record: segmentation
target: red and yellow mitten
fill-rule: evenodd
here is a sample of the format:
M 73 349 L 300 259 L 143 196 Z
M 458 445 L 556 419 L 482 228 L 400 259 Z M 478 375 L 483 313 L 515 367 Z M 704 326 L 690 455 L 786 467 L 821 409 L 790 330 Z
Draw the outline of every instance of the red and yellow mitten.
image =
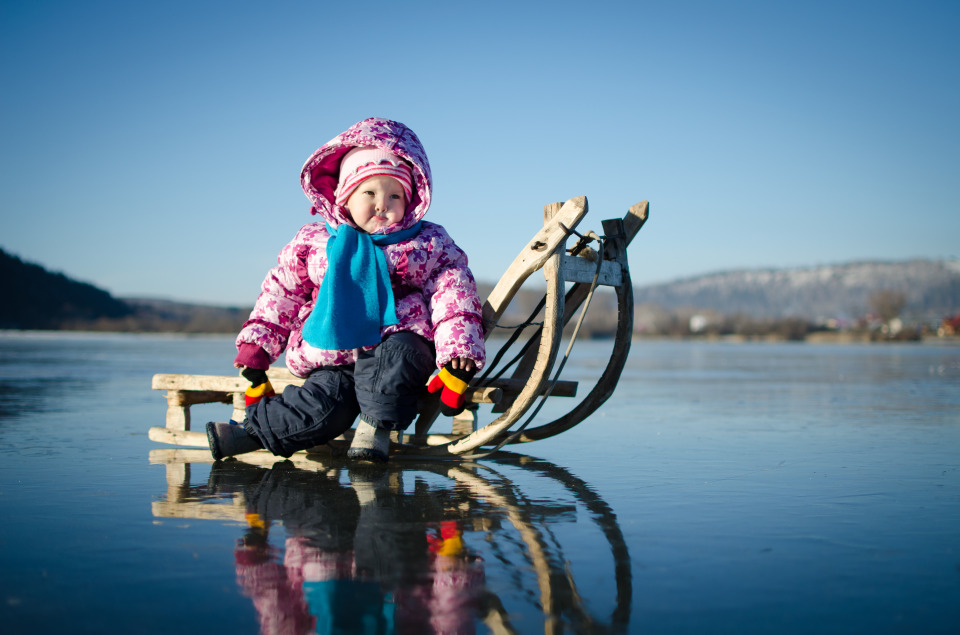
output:
M 275 392 L 268 378 L 265 370 L 246 367 L 241 371 L 241 375 L 249 381 L 252 385 L 245 392 L 245 405 L 248 407 L 260 402 L 263 398 L 275 396 Z
M 453 368 L 448 362 L 429 383 L 427 387 L 429 393 L 434 393 L 442 390 L 440 397 L 441 403 L 441 413 L 446 416 L 454 416 L 464 411 L 465 397 L 465 392 L 476 371 L 467 371 Z
M 429 551 L 438 555 L 452 557 L 459 556 L 464 553 L 465 548 L 462 536 L 462 531 L 457 521 L 442 521 L 440 524 L 440 536 L 437 536 L 435 532 L 428 530 L 427 539 Z

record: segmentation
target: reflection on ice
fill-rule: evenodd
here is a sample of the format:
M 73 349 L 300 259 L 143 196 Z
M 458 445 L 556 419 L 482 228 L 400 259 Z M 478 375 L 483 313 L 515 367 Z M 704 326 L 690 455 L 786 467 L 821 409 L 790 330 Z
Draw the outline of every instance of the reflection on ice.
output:
M 631 575 L 629 554 L 612 510 L 581 480 L 549 462 L 503 453 L 500 459 L 482 464 L 439 462 L 397 462 L 384 466 L 367 466 L 324 455 L 297 456 L 287 461 L 260 452 L 212 465 L 206 483 L 191 483 L 191 464 L 211 462 L 205 450 L 152 450 L 149 460 L 167 466 L 167 496 L 153 503 L 153 516 L 238 522 L 238 535 L 234 554 L 238 588 L 255 606 L 262 633 L 361 632 L 470 633 L 479 628 L 502 633 L 529 632 L 535 618 L 546 632 L 625 631 L 630 617 Z M 605 541 L 613 569 L 606 576 L 609 587 L 578 589 L 571 553 L 565 553 L 558 525 L 577 522 L 577 506 L 585 508 Z M 547 478 L 564 495 L 545 499 L 542 487 L 527 490 L 519 483 Z M 597 604 L 614 606 L 611 615 L 600 615 Z M 598 592 L 612 596 L 597 601 Z

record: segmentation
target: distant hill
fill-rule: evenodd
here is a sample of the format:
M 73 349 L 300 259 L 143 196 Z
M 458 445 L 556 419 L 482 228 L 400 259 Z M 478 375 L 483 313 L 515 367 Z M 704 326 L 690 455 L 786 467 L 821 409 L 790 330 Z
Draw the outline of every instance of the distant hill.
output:
M 133 313 L 133 309 L 124 302 L 112 297 L 109 293 L 92 285 L 70 279 L 63 274 L 50 272 L 38 265 L 28 263 L 0 249 L 0 277 L 4 282 L 3 299 L 0 303 L 0 328 L 15 329 L 55 329 L 71 323 L 91 321 L 99 318 L 120 319 Z
M 797 317 L 815 321 L 833 318 L 858 318 L 870 311 L 870 295 L 882 291 L 902 292 L 907 300 L 902 314 L 914 320 L 939 320 L 960 310 L 960 260 L 914 260 L 902 262 L 864 262 L 804 268 L 744 270 L 710 274 L 668 283 L 635 288 L 635 303 L 655 305 L 665 310 L 690 309 L 708 310 L 727 315 L 741 314 L 757 318 L 780 318 Z
M 119 299 L 102 289 L 47 270 L 42 266 L 26 262 L 0 249 L 0 274 L 5 284 L 0 310 L 0 329 L 43 330 L 77 330 L 143 332 L 222 333 L 235 333 L 249 314 L 249 309 L 216 307 L 149 299 Z

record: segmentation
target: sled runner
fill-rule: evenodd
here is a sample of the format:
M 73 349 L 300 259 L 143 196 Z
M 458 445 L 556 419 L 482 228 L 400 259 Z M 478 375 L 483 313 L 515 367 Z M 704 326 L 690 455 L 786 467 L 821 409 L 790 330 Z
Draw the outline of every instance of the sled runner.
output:
M 543 228 L 528 242 L 487 297 L 482 309 L 487 345 L 488 366 L 474 378 L 466 394 L 468 409 L 453 419 L 450 433 L 438 433 L 439 393 L 423 395 L 419 416 L 401 439 L 391 445 L 391 454 L 442 457 L 482 457 L 505 445 L 534 441 L 559 434 L 582 422 L 612 395 L 629 353 L 633 326 L 633 295 L 626 248 L 648 218 L 648 204 L 645 200 L 631 207 L 625 217 L 602 221 L 602 232 L 576 230 L 587 211 L 586 196 L 545 206 Z M 615 291 L 617 319 L 609 362 L 584 398 L 563 415 L 549 423 L 532 423 L 547 398 L 574 398 L 579 390 L 576 382 L 563 381 L 560 374 L 581 327 L 586 312 L 598 286 L 610 287 Z M 173 445 L 207 447 L 206 433 L 190 431 L 190 406 L 205 403 L 233 404 L 233 420 L 244 418 L 244 391 L 249 384 L 240 376 L 161 374 L 153 376 L 152 388 L 165 391 L 168 404 L 165 427 L 150 428 L 149 439 Z M 542 270 L 546 286 L 544 297 L 532 316 L 520 324 L 500 324 L 508 307 L 532 273 Z M 281 368 L 271 368 L 267 373 L 278 394 L 287 384 L 300 384 L 304 381 Z M 352 437 L 352 430 L 317 451 L 345 451 Z M 496 353 L 498 338 L 491 337 L 498 328 L 513 333 Z M 559 352 L 565 327 L 574 324 L 564 355 Z M 487 407 L 492 420 L 481 424 Z M 503 359 L 518 350 L 511 360 Z

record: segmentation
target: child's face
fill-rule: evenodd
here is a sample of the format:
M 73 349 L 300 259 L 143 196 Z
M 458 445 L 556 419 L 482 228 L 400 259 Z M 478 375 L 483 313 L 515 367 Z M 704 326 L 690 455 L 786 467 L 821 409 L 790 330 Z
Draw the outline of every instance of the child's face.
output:
M 405 193 L 400 183 L 394 178 L 383 175 L 376 175 L 362 181 L 350 196 L 345 205 L 356 225 L 367 233 L 372 233 L 379 229 L 397 224 L 404 218 L 407 203 Z

